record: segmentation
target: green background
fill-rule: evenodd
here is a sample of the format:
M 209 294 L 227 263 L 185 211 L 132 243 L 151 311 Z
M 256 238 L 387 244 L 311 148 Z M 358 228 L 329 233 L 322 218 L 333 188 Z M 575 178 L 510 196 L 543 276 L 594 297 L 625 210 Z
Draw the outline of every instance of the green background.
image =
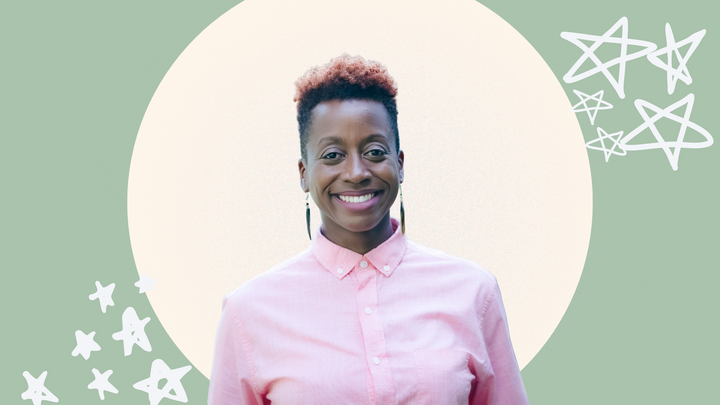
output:
M 99 403 L 98 391 L 85 388 L 94 379 L 90 369 L 115 370 L 110 380 L 120 393 L 106 393 L 106 404 L 148 403 L 148 396 L 131 385 L 150 376 L 150 362 L 160 357 L 173 369 L 190 364 L 163 330 L 146 299 L 133 284 L 138 278 L 129 241 L 126 208 L 127 182 L 132 149 L 143 114 L 162 78 L 179 54 L 203 29 L 239 1 L 162 1 L 68 1 L 4 2 L 0 7 L 0 40 L 2 44 L 0 126 L 1 220 L 0 267 L 2 271 L 2 348 L 0 374 L 0 404 L 30 404 L 19 397 L 27 388 L 23 370 L 36 377 L 48 370 L 45 386 L 65 404 Z M 592 234 L 585 268 L 572 303 L 550 340 L 522 373 L 532 405 L 717 403 L 719 326 L 718 261 L 720 146 L 680 152 L 679 171 L 673 171 L 662 150 L 628 152 L 627 156 L 612 156 L 607 164 L 601 151 L 588 150 L 592 174 L 594 204 Z M 665 23 L 670 22 L 677 42 L 702 29 L 709 30 L 688 64 L 693 84 L 678 82 L 674 95 L 667 95 L 665 72 L 642 59 L 627 63 L 625 99 L 620 99 L 602 74 L 564 87 L 572 104 L 579 102 L 572 89 L 592 94 L 602 89 L 614 109 L 600 111 L 593 127 L 585 113 L 577 114 L 586 142 L 596 137 L 595 127 L 626 134 L 643 122 L 632 103 L 639 97 L 663 108 L 692 92 L 696 97 L 691 119 L 717 137 L 719 39 L 716 30 L 719 7 L 713 1 L 554 2 L 480 0 L 516 28 L 539 52 L 560 80 L 581 54 L 578 47 L 560 38 L 561 31 L 601 35 L 623 16 L 629 17 L 630 37 L 665 45 Z M 152 317 L 146 329 L 154 350 L 148 354 L 135 346 L 132 356 L 122 357 L 122 344 L 110 336 L 121 329 L 120 315 L 128 305 L 135 308 L 140 318 Z M 208 380 L 193 368 L 182 380 L 191 405 L 206 403 Z M 87 359 L 71 356 L 77 330 L 97 332 L 95 340 L 103 349 Z M 115 282 L 114 305 L 104 315 L 87 296 L 95 292 L 95 279 L 105 285 Z M 597 52 L 604 61 L 617 55 L 618 46 L 605 45 Z M 672 140 L 680 125 L 661 123 L 659 127 Z

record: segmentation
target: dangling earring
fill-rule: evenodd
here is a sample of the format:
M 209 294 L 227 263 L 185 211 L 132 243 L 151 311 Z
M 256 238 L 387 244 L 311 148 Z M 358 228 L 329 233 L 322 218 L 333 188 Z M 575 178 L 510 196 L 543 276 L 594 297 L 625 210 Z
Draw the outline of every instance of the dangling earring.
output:
M 308 237 L 309 235 L 310 240 L 312 240 L 311 234 L 311 230 L 310 223 L 311 222 L 310 217 L 310 211 L 309 204 L 308 200 L 309 194 L 306 194 L 306 218 Z
M 405 232 L 405 215 L 403 202 L 402 195 L 402 189 L 401 185 L 399 185 L 400 199 L 401 203 L 400 207 L 401 225 L 401 229 L 403 235 Z

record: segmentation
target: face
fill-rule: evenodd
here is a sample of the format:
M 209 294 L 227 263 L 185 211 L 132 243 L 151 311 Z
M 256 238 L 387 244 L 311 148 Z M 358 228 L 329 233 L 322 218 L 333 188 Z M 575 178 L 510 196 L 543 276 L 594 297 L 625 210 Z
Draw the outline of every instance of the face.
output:
M 403 180 L 404 153 L 395 149 L 394 135 L 384 106 L 380 102 L 368 100 L 333 100 L 318 104 L 312 111 L 309 135 L 306 148 L 307 156 L 299 162 L 301 185 L 305 192 L 309 192 L 321 212 L 324 234 L 332 240 L 331 235 L 339 238 L 352 237 L 354 233 L 370 231 L 383 224 L 389 224 L 389 210 L 397 196 L 399 185 Z

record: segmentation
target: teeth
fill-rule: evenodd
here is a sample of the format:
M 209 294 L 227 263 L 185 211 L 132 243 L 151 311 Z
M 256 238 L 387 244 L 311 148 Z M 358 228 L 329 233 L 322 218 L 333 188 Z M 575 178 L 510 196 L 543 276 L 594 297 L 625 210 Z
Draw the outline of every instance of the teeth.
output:
M 353 203 L 359 203 L 364 202 L 368 200 L 374 196 L 374 193 L 370 193 L 362 196 L 347 196 L 339 195 L 340 199 L 346 202 Z

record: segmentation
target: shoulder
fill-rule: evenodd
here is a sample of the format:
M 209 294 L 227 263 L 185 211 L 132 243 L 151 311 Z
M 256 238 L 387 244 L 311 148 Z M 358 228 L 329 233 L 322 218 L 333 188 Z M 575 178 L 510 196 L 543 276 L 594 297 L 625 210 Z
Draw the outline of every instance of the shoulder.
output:
M 445 252 L 408 241 L 407 249 L 402 264 L 406 265 L 407 274 L 411 276 L 415 283 L 423 283 L 432 286 L 433 291 L 445 292 L 456 297 L 465 297 L 471 299 L 479 309 L 491 297 L 495 295 L 498 288 L 496 277 L 489 271 L 475 262 L 445 253 Z
M 309 248 L 291 258 L 280 263 L 253 278 L 236 288 L 225 296 L 223 302 L 223 308 L 229 303 L 235 306 L 239 305 L 244 307 L 275 297 L 285 292 L 289 292 L 294 284 L 307 273 L 306 269 L 312 268 L 317 265 L 317 259 L 311 254 Z
M 440 250 L 427 247 L 417 243 L 408 240 L 407 246 L 406 257 L 407 261 L 415 265 L 432 267 L 436 271 L 441 270 L 442 274 L 455 273 L 466 274 L 467 276 L 481 280 L 486 283 L 497 284 L 495 276 L 489 271 L 475 262 L 448 254 Z

